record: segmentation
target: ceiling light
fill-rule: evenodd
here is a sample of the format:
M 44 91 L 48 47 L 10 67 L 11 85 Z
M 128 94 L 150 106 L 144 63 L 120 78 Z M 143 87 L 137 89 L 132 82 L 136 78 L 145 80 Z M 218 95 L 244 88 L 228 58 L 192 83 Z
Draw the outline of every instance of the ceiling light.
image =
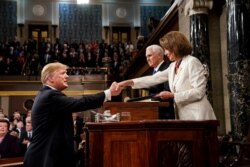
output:
M 77 4 L 88 4 L 89 2 L 89 0 L 77 0 Z

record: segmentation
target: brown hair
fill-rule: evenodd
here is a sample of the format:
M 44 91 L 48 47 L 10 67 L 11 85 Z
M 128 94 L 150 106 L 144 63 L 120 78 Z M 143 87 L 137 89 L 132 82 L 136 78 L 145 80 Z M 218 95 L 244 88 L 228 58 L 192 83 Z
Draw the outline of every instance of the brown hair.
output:
M 185 35 L 177 31 L 171 31 L 166 34 L 159 40 L 160 44 L 163 48 L 168 50 L 178 56 L 183 57 L 192 53 L 192 47 L 190 43 L 186 37 L 185 36 Z

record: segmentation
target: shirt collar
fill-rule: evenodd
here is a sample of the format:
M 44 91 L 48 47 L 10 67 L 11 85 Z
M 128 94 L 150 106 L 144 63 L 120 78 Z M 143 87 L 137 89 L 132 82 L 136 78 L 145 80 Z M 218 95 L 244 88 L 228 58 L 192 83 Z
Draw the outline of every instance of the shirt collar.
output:
M 57 89 L 49 85 L 46 84 L 44 85 L 54 90 L 58 90 Z
M 158 65 L 155 69 L 154 67 L 154 71 L 158 71 L 158 70 L 164 61 L 163 59 Z

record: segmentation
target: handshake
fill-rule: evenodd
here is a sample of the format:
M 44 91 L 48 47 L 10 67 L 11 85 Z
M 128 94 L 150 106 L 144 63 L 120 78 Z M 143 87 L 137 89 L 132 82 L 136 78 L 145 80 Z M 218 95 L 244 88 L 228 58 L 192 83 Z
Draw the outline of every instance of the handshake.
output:
M 110 89 L 111 95 L 111 96 L 115 96 L 119 95 L 124 88 L 128 86 L 132 86 L 133 85 L 133 81 L 131 80 L 124 80 L 126 81 L 118 82 L 120 83 L 114 82 L 112 83 L 109 89 Z
M 124 88 L 128 86 L 133 86 L 134 84 L 133 80 L 124 80 L 124 81 L 117 83 L 118 82 L 113 82 L 111 86 L 110 87 L 111 96 L 115 96 L 119 95 Z M 174 93 L 173 93 L 169 91 L 161 91 L 161 92 L 155 95 L 154 94 L 154 98 L 158 98 L 164 100 L 170 99 L 174 99 Z

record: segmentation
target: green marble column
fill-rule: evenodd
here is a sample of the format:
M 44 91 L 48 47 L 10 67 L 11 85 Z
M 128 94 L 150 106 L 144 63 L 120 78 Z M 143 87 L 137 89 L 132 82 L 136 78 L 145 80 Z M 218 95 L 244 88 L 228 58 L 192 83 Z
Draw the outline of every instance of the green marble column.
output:
M 228 42 L 227 40 L 228 50 L 228 72 L 229 70 L 228 78 L 229 82 L 228 86 L 230 97 L 230 112 L 231 120 L 232 134 L 233 140 L 238 141 L 244 141 L 247 135 L 249 126 L 250 116 L 250 28 L 249 24 L 250 20 L 250 0 L 227 0 L 227 34 Z

